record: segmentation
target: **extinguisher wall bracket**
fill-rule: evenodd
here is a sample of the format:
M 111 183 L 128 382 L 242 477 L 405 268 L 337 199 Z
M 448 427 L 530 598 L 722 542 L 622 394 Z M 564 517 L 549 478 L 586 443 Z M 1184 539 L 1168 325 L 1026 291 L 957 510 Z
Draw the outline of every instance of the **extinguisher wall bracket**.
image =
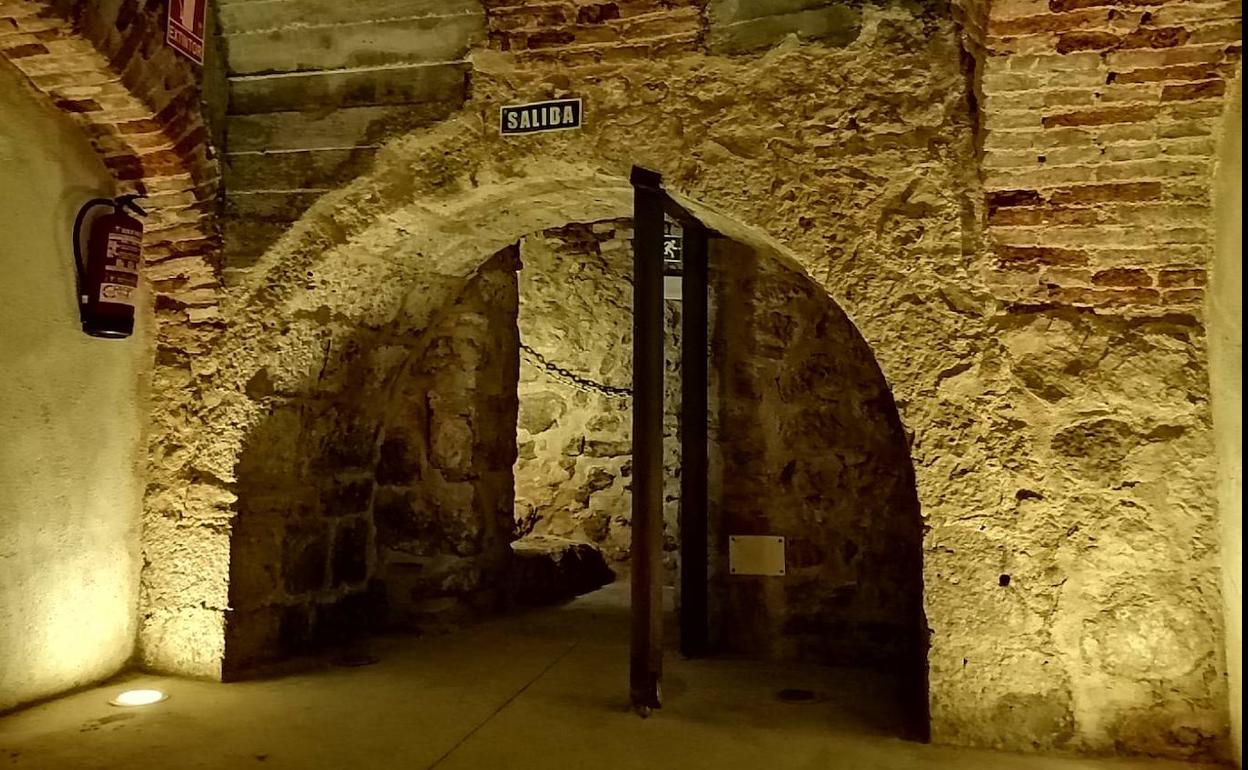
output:
M 116 198 L 114 204 L 118 211 L 128 208 L 136 214 L 142 217 L 146 217 L 148 213 L 135 202 L 146 197 L 139 194 L 126 194 Z
M 85 305 L 89 299 L 86 290 L 87 285 L 86 262 L 82 253 L 82 229 L 90 212 L 95 208 L 104 207 L 120 208 L 120 199 L 95 198 L 84 203 L 77 213 L 73 227 L 73 253 L 79 305 Z

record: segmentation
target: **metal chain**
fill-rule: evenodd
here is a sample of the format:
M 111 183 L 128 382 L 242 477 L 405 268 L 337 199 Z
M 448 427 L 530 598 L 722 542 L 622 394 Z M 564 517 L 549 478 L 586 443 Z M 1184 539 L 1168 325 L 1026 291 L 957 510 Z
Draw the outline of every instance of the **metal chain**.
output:
M 632 389 L 612 386 L 596 382 L 549 361 L 540 353 L 522 341 L 519 347 L 535 360 L 546 372 L 583 390 L 598 393 L 607 397 L 622 398 L 632 396 Z

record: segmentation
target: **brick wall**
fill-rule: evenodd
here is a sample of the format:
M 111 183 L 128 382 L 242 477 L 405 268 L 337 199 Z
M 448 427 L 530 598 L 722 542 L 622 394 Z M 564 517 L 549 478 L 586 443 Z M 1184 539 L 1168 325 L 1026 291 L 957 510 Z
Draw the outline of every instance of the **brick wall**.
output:
M 1053 655 L 1040 662 L 1012 650 L 1009 671 L 1021 679 L 1059 659 L 1068 681 L 1045 692 L 1043 700 L 1057 715 L 1041 742 L 1084 750 L 1125 750 L 1180 756 L 1217 756 L 1222 750 L 1219 623 L 1205 550 L 1214 548 L 1212 502 L 1205 498 L 1214 472 L 1208 460 L 1203 308 L 1212 229 L 1210 181 L 1228 81 L 1239 75 L 1241 11 L 1236 3 L 1086 0 L 968 0 L 959 6 L 968 50 L 975 56 L 980 178 L 983 184 L 987 262 L 981 273 L 998 304 L 997 337 L 1011 353 L 1010 371 L 1028 395 L 1010 394 L 1020 423 L 1039 428 L 1015 471 L 1021 489 L 1037 490 L 1069 528 L 1060 539 L 1013 540 L 1009 559 L 1017 592 L 1054 601 Z M 983 655 L 953 649 L 937 630 L 933 645 L 933 710 L 933 729 L 952 742 L 1006 746 L 1038 724 L 1010 724 L 1024 709 L 1000 711 L 991 731 L 977 728 L 970 688 L 957 695 L 949 671 L 966 681 Z M 1109 450 L 1115 441 L 1105 436 L 1071 451 L 1067 438 L 1100 427 L 1089 414 L 1112 414 L 1142 448 L 1125 468 L 1106 473 L 1088 468 L 1086 458 Z M 1100 498 L 1144 510 L 1151 537 L 1130 542 L 1127 582 L 1101 556 L 1120 512 L 1086 504 Z M 1165 682 L 1148 697 L 1107 705 L 1103 694 L 1126 692 L 1134 674 L 1115 665 L 1108 650 L 1137 636 L 1153 648 L 1144 681 Z M 1168 592 L 1167 629 L 1183 628 L 1184 641 L 1171 650 L 1132 621 L 1114 622 Z M 1042 570 L 1068 548 L 1084 548 L 1054 588 L 1020 570 Z M 952 528 L 935 526 L 927 541 L 932 550 L 955 542 Z M 930 576 L 938 557 L 928 552 L 928 597 L 943 590 Z M 1164 661 L 1179 658 L 1202 662 L 1163 673 Z M 1150 482 L 1166 486 L 1167 495 L 1152 500 L 1143 490 Z M 1153 437 L 1149 425 L 1181 425 L 1165 437 Z M 1170 359 L 1172 341 L 1179 341 L 1181 356 Z
M 703 7 L 707 0 L 617 0 L 604 2 L 592 0 L 559 0 L 555 2 L 522 2 L 518 0 L 485 0 L 489 46 L 497 50 L 514 52 L 519 63 L 557 62 L 569 66 L 652 58 L 701 48 L 704 35 Z
M 566 67 L 609 65 L 632 60 L 647 60 L 693 53 L 740 54 L 766 49 L 792 35 L 804 42 L 819 41 L 832 46 L 848 45 L 858 38 L 863 25 L 863 3 L 826 0 L 787 0 L 783 2 L 741 2 L 737 0 L 556 0 L 545 2 L 522 2 L 518 0 L 485 0 L 489 48 L 513 53 L 519 65 L 557 64 Z M 945 4 L 937 0 L 918 0 L 911 9 L 928 19 L 946 15 Z M 986 8 L 986 2 L 979 2 L 980 10 Z
M 999 296 L 1012 306 L 1057 305 L 1149 313 L 1161 308 L 1199 312 L 1210 245 L 1209 175 L 1227 80 L 1235 76 L 1242 48 L 1240 6 L 1233 2 L 1120 3 L 1102 0 L 997 0 L 988 9 L 980 58 L 983 160 L 990 237 L 998 269 L 989 278 Z

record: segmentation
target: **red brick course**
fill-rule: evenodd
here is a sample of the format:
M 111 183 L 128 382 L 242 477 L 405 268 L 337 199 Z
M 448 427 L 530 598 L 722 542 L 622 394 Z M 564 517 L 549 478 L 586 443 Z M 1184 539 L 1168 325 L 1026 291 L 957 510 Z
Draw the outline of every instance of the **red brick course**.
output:
M 1228 81 L 1237 76 L 1242 47 L 1240 3 L 1179 0 L 963 0 L 961 17 L 977 66 L 988 234 L 993 245 L 998 273 L 988 277 L 1005 306 L 1047 307 L 1069 305 L 1116 313 L 1199 312 L 1211 244 L 1209 185 L 1214 156 L 1214 138 L 1224 105 Z
M 999 286 L 1006 300 L 1104 302 L 1108 305 L 1190 301 L 1198 287 L 1189 274 L 1207 258 L 1208 177 L 1212 164 L 1212 138 L 1223 106 L 1227 80 L 1238 72 L 1242 30 L 1239 3 L 1178 0 L 964 0 L 954 5 L 968 48 L 977 58 L 976 88 L 981 112 L 988 229 L 1003 276 Z M 57 13 L 53 0 L 0 0 L 0 51 L 58 106 L 86 129 L 123 189 L 146 190 L 156 211 L 146 254 L 153 265 L 170 259 L 169 270 L 155 270 L 158 290 L 202 298 L 202 287 L 215 284 L 217 244 L 213 216 L 218 174 L 200 112 L 196 71 L 161 44 L 164 3 L 154 0 L 125 0 L 112 19 L 102 19 L 97 3 L 80 3 L 71 20 Z M 518 63 L 556 62 L 572 68 L 705 50 L 707 0 L 485 0 L 489 47 L 514 53 Z M 1035 228 L 1051 228 L 1051 243 L 1034 241 Z M 212 320 L 214 312 L 203 309 L 183 319 Z M 1035 278 L 1032 286 L 1011 277 L 1022 270 Z M 179 299 L 161 307 L 188 305 Z
M 705 36 L 704 0 L 556 0 L 549 2 L 524 2 L 520 0 L 487 0 L 486 7 L 489 46 L 494 49 L 513 52 L 519 64 L 556 62 L 564 66 L 577 67 L 611 63 L 623 60 L 652 58 L 700 50 Z

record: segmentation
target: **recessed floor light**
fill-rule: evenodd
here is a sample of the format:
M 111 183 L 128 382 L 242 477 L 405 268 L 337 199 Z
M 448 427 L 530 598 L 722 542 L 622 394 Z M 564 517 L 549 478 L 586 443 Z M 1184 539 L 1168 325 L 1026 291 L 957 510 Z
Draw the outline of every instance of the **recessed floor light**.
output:
M 136 689 L 121 692 L 113 699 L 108 702 L 112 705 L 126 707 L 142 706 L 149 705 L 166 700 L 169 696 L 162 691 L 153 689 Z

